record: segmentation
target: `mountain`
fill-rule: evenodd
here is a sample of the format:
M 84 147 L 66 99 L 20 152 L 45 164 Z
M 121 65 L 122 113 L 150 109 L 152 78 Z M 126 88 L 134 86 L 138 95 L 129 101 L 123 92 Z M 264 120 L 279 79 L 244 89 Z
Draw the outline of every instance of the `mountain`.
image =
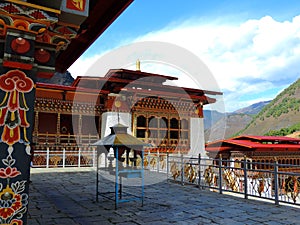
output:
M 264 101 L 256 103 L 244 108 L 234 111 L 234 113 L 240 114 L 244 114 L 253 115 L 258 114 L 262 109 L 264 107 L 272 101 L 270 100 L 268 101 Z
M 205 130 L 210 128 L 218 121 L 225 116 L 227 115 L 224 113 L 219 112 L 215 110 L 203 110 L 204 116 L 204 128 Z
M 262 108 L 271 101 L 260 102 L 256 103 L 244 108 L 237 110 L 232 113 L 221 113 L 214 111 L 204 110 L 204 117 L 205 139 L 207 141 L 214 141 L 220 139 L 228 138 L 239 132 L 241 130 L 245 128 L 252 120 L 254 115 L 259 112 Z
M 278 95 L 277 95 L 275 99 L 271 101 L 256 103 L 250 106 L 228 114 L 214 124 L 209 128 L 205 130 L 205 141 L 211 141 L 227 138 L 238 135 L 268 135 L 272 136 L 277 135 L 283 136 L 290 135 L 299 137 L 300 125 L 300 78 L 292 84 Z
M 273 100 L 260 111 L 246 127 L 246 128 L 240 131 L 239 134 L 243 134 L 268 135 L 276 134 L 283 135 L 296 131 L 300 128 L 300 79 L 299 79 L 284 90 Z M 278 133 L 274 132 L 278 130 Z
M 69 71 L 64 72 L 66 73 L 61 73 L 55 72 L 52 78 L 48 79 L 42 78 L 37 78 L 37 82 L 47 83 L 54 84 L 69 86 L 73 83 L 74 79 L 70 73 Z
M 238 132 L 242 129 L 244 129 L 247 124 L 252 121 L 253 117 L 251 115 L 245 114 L 240 114 L 228 113 L 219 120 L 214 124 L 213 124 L 211 128 L 205 130 L 205 141 L 213 141 L 221 139 L 225 139 L 230 137 L 234 134 Z

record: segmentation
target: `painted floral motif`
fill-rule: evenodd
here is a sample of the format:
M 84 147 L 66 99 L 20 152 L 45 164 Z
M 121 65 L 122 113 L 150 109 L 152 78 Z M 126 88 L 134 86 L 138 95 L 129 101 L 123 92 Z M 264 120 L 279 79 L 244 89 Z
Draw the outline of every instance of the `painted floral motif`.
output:
M 0 212 L 0 217 L 6 219 L 11 216 L 22 207 L 21 197 L 20 194 L 14 194 L 14 193 L 11 188 L 7 186 L 7 187 L 0 192 L 0 207 L 1 205 Z
M 17 170 L 17 168 L 5 167 L 7 168 L 1 168 L 0 171 L 0 178 L 5 178 L 3 179 L 9 178 L 13 178 L 21 174 L 20 171 Z
M 16 169 L 18 168 L 12 166 L 15 164 L 15 158 L 14 160 L 10 154 L 4 159 L 2 161 L 6 168 L 0 168 L 0 178 L 8 180 L 5 189 L 2 183 L 0 185 L 0 224 L 17 225 L 22 225 L 23 221 L 18 219 L 23 218 L 23 214 L 27 212 L 28 198 L 28 193 L 23 193 L 25 189 L 26 180 L 21 181 L 17 181 L 10 183 L 11 179 L 18 176 L 22 173 Z
M 11 70 L 5 74 L 0 76 L 0 89 L 5 92 L 5 96 L 0 104 L 0 126 L 3 126 L 3 131 L 1 137 L 1 141 L 9 145 L 8 151 L 10 155 L 13 150 L 13 144 L 18 142 L 23 143 L 23 142 L 27 145 L 26 150 L 27 154 L 30 155 L 30 148 L 26 133 L 26 129 L 29 127 L 29 123 L 27 121 L 26 113 L 29 109 L 27 105 L 25 97 L 25 93 L 29 92 L 33 89 L 34 85 L 33 81 L 27 77 L 25 73 L 19 70 Z M 21 140 L 21 129 L 23 129 L 23 139 L 25 140 Z

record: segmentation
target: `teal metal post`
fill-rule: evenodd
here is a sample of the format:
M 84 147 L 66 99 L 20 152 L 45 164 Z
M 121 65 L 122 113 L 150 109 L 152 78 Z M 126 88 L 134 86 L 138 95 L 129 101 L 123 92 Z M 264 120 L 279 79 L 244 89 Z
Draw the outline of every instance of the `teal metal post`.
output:
M 119 191 L 118 187 L 119 189 L 118 179 L 119 175 L 118 160 L 118 147 L 116 147 L 115 150 L 115 161 L 116 159 L 115 168 L 115 209 L 119 208 L 118 207 L 119 196 L 118 195 Z

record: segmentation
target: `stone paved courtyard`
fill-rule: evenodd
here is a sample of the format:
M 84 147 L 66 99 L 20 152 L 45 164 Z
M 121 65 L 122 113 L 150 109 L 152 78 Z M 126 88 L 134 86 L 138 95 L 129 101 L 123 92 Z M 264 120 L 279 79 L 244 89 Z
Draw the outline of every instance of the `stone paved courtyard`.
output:
M 95 201 L 95 187 L 96 183 L 95 178 L 95 172 L 92 168 L 82 169 L 78 168 L 60 169 L 38 169 L 34 168 L 31 172 L 30 196 L 28 222 L 29 225 L 76 225 L 95 225 L 118 224 L 130 225 L 143 224 L 227 224 L 233 225 L 252 224 L 268 224 L 272 225 L 287 224 L 300 224 L 300 209 L 290 206 L 277 206 L 271 203 L 253 200 L 248 200 L 241 198 L 227 195 L 223 195 L 205 190 L 201 190 L 192 186 L 183 186 L 169 182 L 163 181 L 157 184 L 145 186 L 145 197 L 144 206 L 142 207 L 140 202 L 135 202 L 121 203 L 119 208 L 115 210 L 113 201 L 100 197 L 98 202 Z M 108 189 L 109 182 L 107 180 L 105 184 Z

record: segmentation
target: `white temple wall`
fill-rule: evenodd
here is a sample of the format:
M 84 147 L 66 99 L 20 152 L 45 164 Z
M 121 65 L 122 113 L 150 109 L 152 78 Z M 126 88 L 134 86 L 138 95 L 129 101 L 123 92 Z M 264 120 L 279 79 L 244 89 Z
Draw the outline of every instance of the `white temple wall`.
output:
M 128 128 L 127 133 L 132 134 L 131 126 L 132 122 L 132 117 L 130 113 L 118 112 L 105 112 L 102 114 L 101 127 L 101 138 L 102 138 L 110 134 L 111 132 L 110 127 L 111 127 L 119 123 L 120 123 L 123 125 L 128 126 Z
M 191 150 L 189 154 L 189 155 L 193 156 L 198 157 L 199 153 L 201 154 L 201 157 L 207 157 L 205 149 L 204 127 L 204 118 L 191 118 L 190 121 L 190 142 Z

